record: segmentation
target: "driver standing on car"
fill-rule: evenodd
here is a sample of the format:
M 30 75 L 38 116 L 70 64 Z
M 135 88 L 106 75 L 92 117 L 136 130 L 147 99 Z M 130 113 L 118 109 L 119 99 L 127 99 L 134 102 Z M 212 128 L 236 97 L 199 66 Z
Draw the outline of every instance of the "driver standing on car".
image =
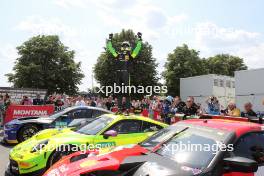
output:
M 117 86 L 121 87 L 130 85 L 129 74 L 129 68 L 130 60 L 136 58 L 138 55 L 141 49 L 142 45 L 142 34 L 138 31 L 137 36 L 136 47 L 135 47 L 132 52 L 132 47 L 128 41 L 124 41 L 121 45 L 121 47 L 119 51 L 115 50 L 112 44 L 113 34 L 109 34 L 109 38 L 107 42 L 107 50 L 114 56 L 116 63 L 116 82 Z M 126 112 L 129 112 L 130 106 L 130 100 L 129 95 L 128 93 L 124 94 L 120 92 L 117 96 L 118 102 L 118 106 L 119 112 L 122 112 L 122 97 L 126 97 L 126 101 L 125 106 Z

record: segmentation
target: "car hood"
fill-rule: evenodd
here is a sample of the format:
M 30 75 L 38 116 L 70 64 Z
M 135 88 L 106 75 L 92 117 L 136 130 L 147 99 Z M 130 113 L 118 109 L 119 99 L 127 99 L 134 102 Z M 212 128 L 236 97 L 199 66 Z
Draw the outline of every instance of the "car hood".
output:
M 39 132 L 31 138 L 37 140 L 41 140 L 48 139 L 52 137 L 55 137 L 56 135 L 63 134 L 70 132 L 71 132 L 71 128 L 49 128 L 51 129 L 46 129 Z
M 92 135 L 89 135 L 83 134 L 76 132 L 69 130 L 71 131 L 67 131 L 67 130 L 60 133 L 59 133 L 51 137 L 50 140 L 51 141 L 55 143 L 61 143 L 70 144 L 68 143 L 73 144 L 75 142 L 77 143 L 75 144 L 80 144 L 84 143 L 84 144 L 88 142 L 92 142 L 90 141 L 96 136 Z
M 138 145 L 132 144 L 133 145 L 129 145 L 121 146 L 109 149 L 105 149 L 97 152 L 94 151 L 92 152 L 97 154 L 97 156 L 87 156 L 82 157 L 83 153 L 78 152 L 68 156 L 64 158 L 58 162 L 43 175 L 46 176 L 50 176 L 54 174 L 55 173 L 60 175 L 57 176 L 69 175 L 74 176 L 78 176 L 81 174 L 87 173 L 99 170 L 117 170 L 120 166 L 120 164 L 126 157 L 131 156 L 143 155 L 149 152 L 148 150 Z
M 78 145 L 90 143 L 93 139 L 94 136 L 90 135 L 86 135 L 77 133 L 72 131 L 69 128 L 61 130 L 57 129 L 50 129 L 44 130 L 27 140 L 15 146 L 10 152 L 10 153 L 11 158 L 19 158 L 23 159 L 32 157 L 32 155 L 48 152 L 52 152 L 55 148 L 60 146 L 64 144 L 74 144 Z M 44 149 L 36 152 L 32 152 L 32 149 L 36 146 L 42 142 L 48 140 L 48 142 Z
M 199 175 L 203 172 L 200 169 L 194 168 L 189 167 L 178 163 L 168 158 L 162 156 L 155 153 L 151 153 L 149 154 L 144 156 L 140 156 L 130 157 L 126 158 L 122 164 L 123 165 L 130 165 L 134 163 L 134 167 L 141 165 L 134 173 L 133 176 L 149 175 L 154 176 L 161 176 L 159 175 L 166 176 L 188 176 Z

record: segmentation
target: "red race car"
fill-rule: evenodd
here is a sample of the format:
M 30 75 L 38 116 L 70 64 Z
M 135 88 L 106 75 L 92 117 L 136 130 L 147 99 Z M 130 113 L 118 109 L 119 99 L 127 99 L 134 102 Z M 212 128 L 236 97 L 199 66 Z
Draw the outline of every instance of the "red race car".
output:
M 248 122 L 241 122 L 229 120 L 215 119 L 195 119 L 182 121 L 158 132 L 140 145 L 136 145 L 118 148 L 111 152 L 106 154 L 94 156 L 81 155 L 76 153 L 68 156 L 57 163 L 44 174 L 46 176 L 190 176 L 194 175 L 217 176 L 253 176 L 260 166 L 264 164 L 264 132 L 261 125 Z M 149 147 L 153 150 L 148 150 L 144 147 Z

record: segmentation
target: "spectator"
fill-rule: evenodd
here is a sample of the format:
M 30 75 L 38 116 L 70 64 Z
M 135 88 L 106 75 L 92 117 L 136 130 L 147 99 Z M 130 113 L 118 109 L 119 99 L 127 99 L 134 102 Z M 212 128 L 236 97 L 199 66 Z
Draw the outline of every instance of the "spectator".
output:
M 54 99 L 54 98 L 51 94 L 45 104 L 50 105 L 54 105 L 55 104 Z
M 174 99 L 170 96 L 168 96 L 164 101 L 162 108 L 162 113 L 164 117 L 164 122 L 170 125 L 171 123 L 171 116 L 170 118 L 169 114 L 171 111 L 171 107 L 172 99 Z
M 91 102 L 91 104 L 89 104 L 93 107 L 96 107 L 97 106 L 96 102 L 95 97 L 92 97 Z
M 142 112 L 142 108 L 141 103 L 138 99 L 136 102 L 135 100 L 134 109 L 134 113 L 136 114 L 140 114 Z
M 183 114 L 184 112 L 185 116 L 189 116 L 196 115 L 199 108 L 198 107 L 194 102 L 194 98 L 192 97 L 188 97 L 186 103 L 186 104 L 183 108 Z
M 197 103 L 198 111 L 197 109 L 197 114 L 200 115 L 207 113 L 206 112 L 201 103 Z
M 173 103 L 172 108 L 175 113 L 183 113 L 183 107 L 186 105 L 185 102 L 183 102 L 179 96 L 176 96 L 173 101 Z
M 192 101 L 193 102 L 193 106 L 195 106 L 198 110 L 199 108 L 197 104 L 196 104 L 193 96 L 189 96 L 188 99 L 189 97 Z
M 149 108 L 148 99 L 144 98 L 141 103 L 141 108 L 144 109 L 148 109 Z
M 86 105 L 84 99 L 83 101 L 83 97 L 80 96 L 79 95 L 75 104 L 75 106 L 85 106 Z
M 121 107 L 122 112 L 128 111 L 128 109 L 125 109 L 130 105 L 127 105 L 126 97 L 122 97 L 122 109 Z
M 64 103 L 62 100 L 60 95 L 58 95 L 54 103 L 55 107 L 55 110 L 58 111 L 62 109 L 63 109 Z
M 96 107 L 103 108 L 104 104 L 103 99 L 101 98 L 97 98 L 96 103 Z
M 220 106 L 219 102 L 216 97 L 209 97 L 206 101 L 207 107 L 208 105 L 207 113 L 211 115 L 220 115 Z
M 21 102 L 21 105 L 32 105 L 32 102 L 28 96 L 23 96 L 23 98 Z
M 44 105 L 44 100 L 42 99 L 41 98 L 40 94 L 37 94 L 37 96 L 34 100 L 33 98 L 33 105 Z
M 156 120 L 161 120 L 162 106 L 163 101 L 161 100 L 157 97 L 155 97 L 155 101 L 154 101 L 152 106 L 154 107 L 152 107 L 154 111 L 153 114 L 153 118 Z
M 5 119 L 5 113 L 8 108 L 12 103 L 9 95 L 7 94 L 5 94 L 4 98 L 4 102 L 3 115 L 3 122 L 5 121 L 4 117 Z
M 109 98 L 108 96 L 107 103 L 106 101 L 105 105 L 107 109 L 107 110 L 111 110 L 112 106 L 113 108 L 114 106 L 113 98 L 110 96 Z
M 90 97 L 86 97 L 85 96 L 84 101 L 87 106 L 91 106 L 91 101 Z
M 68 107 L 72 106 L 72 98 L 70 97 L 65 96 L 67 95 L 63 95 L 63 97 L 64 107 Z
M 156 119 L 157 112 L 156 114 L 155 109 L 157 102 L 157 97 L 155 96 L 154 95 L 152 99 L 149 99 L 149 112 L 150 118 L 155 119 Z
M 236 109 L 236 104 L 233 102 L 229 102 L 227 109 L 226 108 L 223 112 L 223 115 L 231 116 L 235 117 L 239 117 L 240 115 L 240 111 L 237 107 Z
M 148 99 L 149 109 L 148 107 L 149 117 L 153 119 L 154 117 L 154 108 L 153 107 L 155 100 L 154 101 L 155 95 L 152 100 L 150 99 Z
M 142 116 L 149 117 L 149 106 L 150 100 L 148 98 L 144 98 L 141 103 L 142 112 Z
M 257 115 L 252 109 L 252 104 L 249 102 L 244 105 L 244 110 L 241 114 L 241 117 L 257 117 Z
M 4 118 L 3 120 L 4 116 L 4 99 L 3 95 L 0 95 L 0 126 L 4 125 L 3 124 Z

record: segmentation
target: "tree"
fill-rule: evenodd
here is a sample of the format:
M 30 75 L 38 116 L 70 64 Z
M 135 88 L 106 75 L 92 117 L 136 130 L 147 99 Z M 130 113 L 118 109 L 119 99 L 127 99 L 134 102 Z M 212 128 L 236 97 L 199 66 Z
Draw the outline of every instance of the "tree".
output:
M 180 93 L 180 78 L 182 78 L 200 75 L 207 74 L 208 70 L 206 66 L 206 60 L 204 59 L 200 59 L 199 55 L 199 51 L 193 50 L 194 49 L 189 49 L 187 45 L 185 43 L 183 46 L 179 47 L 176 48 L 172 53 L 168 54 L 167 62 L 165 64 L 165 70 L 162 74 L 165 80 L 165 84 L 166 84 L 168 90 L 168 94 L 173 96 L 181 94 Z
M 48 36 L 40 35 L 31 38 L 20 46 L 17 47 L 19 58 L 16 59 L 15 65 L 13 69 L 14 73 L 7 74 L 8 80 L 14 84 L 14 87 L 23 88 L 34 88 L 47 89 L 49 93 L 65 93 L 70 95 L 76 93 L 78 89 L 77 85 L 81 83 L 81 80 L 84 76 L 81 71 L 80 67 L 82 63 L 74 61 L 74 51 L 63 45 L 63 44 L 59 39 L 58 35 L 50 35 Z
M 234 76 L 234 71 L 243 70 L 247 69 L 247 67 L 244 63 L 243 59 L 236 56 L 232 56 L 227 54 L 220 54 L 213 57 L 209 57 L 208 59 L 201 59 L 199 56 L 199 52 L 188 48 L 188 46 L 184 44 L 182 47 L 177 47 L 173 52 L 168 55 L 167 61 L 165 65 L 165 70 L 162 75 L 165 79 L 165 82 L 168 89 L 168 94 L 173 95 L 180 95 L 180 78 L 202 75 L 207 74 L 217 74 L 221 75 Z
M 218 54 L 218 55 L 211 57 L 210 56 L 207 60 L 207 63 L 209 71 L 209 73 L 223 75 L 234 76 L 234 72 L 237 71 L 242 70 L 246 70 L 247 68 L 247 67 L 244 62 L 243 59 L 236 56 L 234 56 L 227 54 Z
M 157 85 L 158 81 L 156 67 L 157 67 L 156 60 L 152 55 L 152 47 L 148 42 L 144 42 L 141 50 L 139 54 L 135 59 L 131 60 L 130 79 L 130 85 L 139 86 L 139 85 L 144 86 L 152 86 Z M 116 81 L 116 74 L 115 61 L 113 56 L 107 51 L 101 53 L 97 60 L 97 62 L 94 67 L 95 78 L 101 86 L 108 86 L 113 85 Z M 118 33 L 114 35 L 112 40 L 114 48 L 119 49 L 123 41 L 127 41 L 131 44 L 132 48 L 135 46 L 136 40 L 135 33 L 131 30 L 123 30 L 118 35 Z M 144 95 L 135 94 L 133 97 L 140 97 Z

